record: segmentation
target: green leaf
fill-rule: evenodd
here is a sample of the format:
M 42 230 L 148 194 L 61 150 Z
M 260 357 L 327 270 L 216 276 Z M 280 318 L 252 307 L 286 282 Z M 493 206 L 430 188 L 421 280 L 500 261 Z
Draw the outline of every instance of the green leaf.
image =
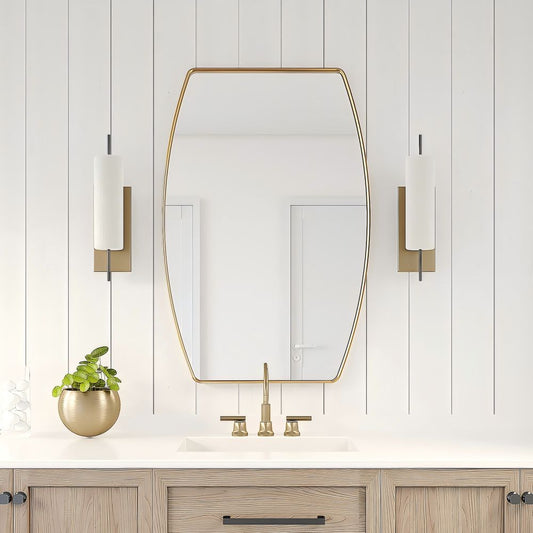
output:
M 107 378 L 111 377 L 107 368 L 108 367 L 103 366 L 100 366 L 100 370 L 101 370 Z
M 116 384 L 117 382 L 115 378 L 113 377 L 109 377 L 107 381 L 108 386 L 112 384 Z
M 85 392 L 90 388 L 90 384 L 89 381 L 83 381 L 80 385 L 80 390 L 81 392 Z
M 82 362 L 85 364 L 86 362 L 97 363 L 99 358 L 97 357 L 91 356 L 90 354 L 85 356 L 86 361 Z
M 100 357 L 104 355 L 108 352 L 109 348 L 106 346 L 103 346 L 96 348 L 92 351 L 90 355 L 94 357 Z
M 119 385 L 117 383 L 113 383 L 109 384 L 108 382 L 108 386 L 110 390 L 117 391 L 119 390 Z
M 95 385 L 96 388 L 104 388 L 105 386 L 105 381 L 103 379 L 99 379 Z
M 119 378 L 115 376 L 114 379 L 116 382 L 120 383 L 122 382 L 120 378 L 119 380 Z
M 62 386 L 55 386 L 52 391 L 52 396 L 57 398 L 60 395 L 63 388 Z
M 96 363 L 91 363 L 93 362 L 89 363 L 88 362 L 87 366 L 93 369 L 94 372 L 98 371 L 98 366 L 100 366 Z
M 92 384 L 96 384 L 99 380 L 98 376 L 95 374 L 89 374 L 87 380 Z
M 81 383 L 86 380 L 87 380 L 88 374 L 84 373 L 86 372 L 77 371 L 76 373 L 75 371 L 72 375 L 74 382 Z
M 78 371 L 83 372 L 87 374 L 95 373 L 97 371 L 88 365 L 81 365 L 77 367 Z
M 108 372 L 111 376 L 115 376 L 117 373 L 116 369 L 110 368 L 109 367 Z
M 74 380 L 72 375 L 70 374 L 66 374 L 63 379 L 62 382 L 63 385 L 68 387 L 68 386 L 72 385 L 72 384 Z
M 80 387 L 80 383 L 76 382 L 75 380 L 71 386 L 71 388 L 78 390 L 79 390 Z

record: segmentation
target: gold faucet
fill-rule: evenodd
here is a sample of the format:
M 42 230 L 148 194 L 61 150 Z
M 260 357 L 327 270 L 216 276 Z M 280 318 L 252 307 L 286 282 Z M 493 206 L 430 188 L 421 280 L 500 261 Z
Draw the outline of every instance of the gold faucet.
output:
M 263 391 L 263 402 L 261 406 L 261 416 L 260 427 L 258 432 L 258 436 L 273 436 L 274 434 L 272 427 L 271 414 L 271 407 L 269 401 L 269 382 L 268 365 L 265 361 L 264 366 Z

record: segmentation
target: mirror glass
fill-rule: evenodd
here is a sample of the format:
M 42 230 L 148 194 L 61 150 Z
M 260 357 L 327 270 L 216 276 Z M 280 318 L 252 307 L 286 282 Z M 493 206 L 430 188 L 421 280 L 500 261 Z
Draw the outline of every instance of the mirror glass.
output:
M 202 381 L 261 380 L 263 362 L 269 363 L 271 381 L 333 381 L 339 376 L 353 340 L 366 278 L 369 226 L 368 184 L 363 147 L 343 71 L 336 69 L 305 69 L 225 70 L 194 69 L 188 73 L 178 104 L 169 144 L 164 201 L 164 231 L 168 286 L 178 335 L 194 378 Z

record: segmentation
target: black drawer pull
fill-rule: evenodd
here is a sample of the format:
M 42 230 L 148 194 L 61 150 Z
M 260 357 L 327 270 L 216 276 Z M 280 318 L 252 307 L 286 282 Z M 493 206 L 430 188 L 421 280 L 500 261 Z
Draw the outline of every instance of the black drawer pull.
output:
M 223 525 L 325 525 L 325 516 L 320 515 L 315 518 L 233 518 L 230 516 L 223 516 Z

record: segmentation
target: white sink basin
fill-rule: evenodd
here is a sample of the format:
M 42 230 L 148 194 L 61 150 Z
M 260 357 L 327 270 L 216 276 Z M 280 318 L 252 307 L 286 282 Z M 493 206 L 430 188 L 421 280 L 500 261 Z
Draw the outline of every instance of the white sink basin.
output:
M 267 437 L 250 436 L 246 437 L 205 437 L 187 437 L 182 440 L 178 449 L 179 452 L 200 452 L 223 453 L 293 453 L 297 454 L 304 453 L 324 453 L 353 452 L 357 451 L 353 441 L 349 438 L 343 437 L 285 437 L 281 436 Z

